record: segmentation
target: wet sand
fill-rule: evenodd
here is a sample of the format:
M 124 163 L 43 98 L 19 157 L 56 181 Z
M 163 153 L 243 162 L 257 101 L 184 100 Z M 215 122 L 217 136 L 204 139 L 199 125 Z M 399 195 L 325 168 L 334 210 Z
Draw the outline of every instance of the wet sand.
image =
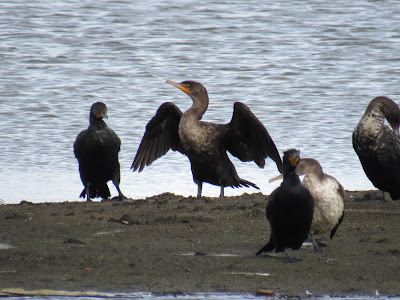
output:
M 72 291 L 143 292 L 181 294 L 201 292 L 244 293 L 254 294 L 261 290 L 271 290 L 279 296 L 331 295 L 335 296 L 350 295 L 400 295 L 400 201 L 378 201 L 379 191 L 348 192 L 345 219 L 332 240 L 327 236 L 317 237 L 324 249 L 322 253 L 313 252 L 311 244 L 307 243 L 298 251 L 293 251 L 292 256 L 303 259 L 298 263 L 284 263 L 285 253 L 258 256 L 254 255 L 266 242 L 270 229 L 265 217 L 265 195 L 255 194 L 223 198 L 187 198 L 171 194 L 165 194 L 131 202 L 74 202 L 31 204 L 26 202 L 16 205 L 0 205 L 0 288 L 23 288 L 27 290 L 47 289 Z

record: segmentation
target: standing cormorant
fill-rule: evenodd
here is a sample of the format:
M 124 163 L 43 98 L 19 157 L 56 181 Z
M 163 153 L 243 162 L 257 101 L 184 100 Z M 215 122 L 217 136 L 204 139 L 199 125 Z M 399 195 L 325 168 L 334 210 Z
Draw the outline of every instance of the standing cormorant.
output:
M 314 204 L 314 211 L 313 220 L 311 225 L 310 232 L 315 251 L 320 251 L 314 238 L 314 235 L 324 234 L 330 232 L 330 239 L 332 239 L 338 227 L 342 223 L 344 216 L 344 211 L 345 191 L 342 185 L 333 177 L 324 173 L 320 164 L 317 160 L 309 158 L 302 158 L 297 165 L 295 171 L 298 176 L 305 175 L 302 183 L 310 192 L 313 198 Z
M 389 192 L 393 200 L 400 200 L 400 141 L 399 134 L 400 112 L 399 106 L 393 101 L 386 97 L 382 96 L 374 99 L 370 102 L 362 118 L 354 130 L 352 138 L 353 143 L 353 147 L 359 158 L 365 173 L 375 187 L 381 190 L 383 200 L 384 198 L 384 192 Z M 385 119 L 389 122 L 393 130 L 391 130 L 388 126 L 384 125 Z
M 274 190 L 268 198 L 266 210 L 266 216 L 271 228 L 270 241 L 255 254 L 259 255 L 264 252 L 269 252 L 275 250 L 275 252 L 281 252 L 286 251 L 287 259 L 288 263 L 297 261 L 291 257 L 289 253 L 288 248 L 295 250 L 299 249 L 307 238 L 309 233 L 313 217 L 314 205 L 312 197 L 308 189 L 301 184 L 299 177 L 295 172 L 295 168 L 300 158 L 300 151 L 293 149 L 284 152 L 283 161 L 283 181 L 279 187 Z
M 226 124 L 217 124 L 209 122 L 200 121 L 208 107 L 209 101 L 207 90 L 202 84 L 194 81 L 184 81 L 180 84 L 168 80 L 167 82 L 189 95 L 193 102 L 192 106 L 183 114 L 175 104 L 169 102 L 163 103 L 159 108 L 156 114 L 149 122 L 132 165 L 132 170 L 141 172 L 146 165 L 150 165 L 156 159 L 167 153 L 169 149 L 179 152 L 189 157 L 194 181 L 198 186 L 197 197 L 201 197 L 203 181 L 221 187 L 220 197 L 224 197 L 224 187 L 247 187 L 251 186 L 258 189 L 256 185 L 239 177 L 234 166 L 228 157 L 227 150 L 242 161 L 254 161 L 260 168 L 264 167 L 266 158 L 270 156 L 275 162 L 280 172 L 282 167 L 282 161 L 274 143 L 265 127 L 244 103 L 238 102 L 234 103 L 234 110 L 231 122 Z
M 105 104 L 101 102 L 96 102 L 91 107 L 89 120 L 90 124 L 88 128 L 79 133 L 74 144 L 74 152 L 79 164 L 80 175 L 84 188 L 80 196 L 83 198 L 87 197 L 87 201 L 91 201 L 91 198 L 101 197 L 105 199 L 111 196 L 107 183 L 111 179 L 118 192 L 120 200 L 126 199 L 119 188 L 120 180 L 120 165 L 118 159 L 118 154 L 120 150 L 121 141 L 116 133 L 106 125 L 102 118 L 108 118 L 107 113 L 107 108 Z

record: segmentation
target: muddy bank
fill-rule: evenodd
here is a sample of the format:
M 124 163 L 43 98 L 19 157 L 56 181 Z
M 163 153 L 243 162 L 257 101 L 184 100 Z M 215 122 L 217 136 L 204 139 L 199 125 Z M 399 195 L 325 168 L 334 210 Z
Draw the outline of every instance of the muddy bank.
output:
M 144 291 L 159 293 L 225 292 L 234 293 L 255 293 L 261 289 L 273 290 L 277 295 L 305 296 L 307 292 L 317 295 L 375 295 L 376 291 L 383 295 L 400 295 L 400 201 L 378 202 L 379 193 L 375 191 L 348 192 L 345 218 L 332 241 L 328 236 L 320 237 L 321 244 L 325 245 L 323 253 L 314 253 L 310 244 L 303 245 L 300 251 L 291 253 L 304 261 L 294 264 L 284 263 L 285 254 L 264 255 L 256 258 L 255 254 L 265 243 L 270 231 L 265 216 L 265 196 L 261 194 L 243 195 L 238 197 L 218 198 L 189 198 L 168 194 L 130 202 L 99 202 L 95 203 L 77 202 L 6 205 L 0 205 L 0 288 L 50 289 L 74 291 L 102 291 L 121 292 Z

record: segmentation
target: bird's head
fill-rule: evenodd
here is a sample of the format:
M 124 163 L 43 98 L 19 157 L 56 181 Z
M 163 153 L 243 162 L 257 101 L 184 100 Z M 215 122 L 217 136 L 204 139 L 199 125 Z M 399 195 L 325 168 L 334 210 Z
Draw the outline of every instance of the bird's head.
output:
M 207 95 L 207 99 L 208 97 L 207 91 L 206 89 L 201 83 L 194 81 L 184 81 L 180 83 L 175 82 L 168 80 L 165 82 L 178 88 L 184 92 L 192 98 L 198 98 L 204 96 L 202 95 Z
M 97 102 L 92 105 L 90 113 L 90 119 L 101 119 L 105 118 L 108 119 L 107 110 L 107 106 L 102 102 Z

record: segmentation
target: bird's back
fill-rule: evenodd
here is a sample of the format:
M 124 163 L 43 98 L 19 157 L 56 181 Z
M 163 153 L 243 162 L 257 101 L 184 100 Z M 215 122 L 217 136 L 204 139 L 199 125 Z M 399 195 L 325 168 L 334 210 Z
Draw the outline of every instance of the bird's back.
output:
M 376 188 L 391 193 L 393 199 L 400 199 L 400 140 L 394 131 L 390 130 L 387 126 L 382 125 L 379 134 L 371 136 L 370 132 L 364 126 L 356 128 L 353 134 L 353 147 L 359 158 L 365 173 Z
M 394 200 L 400 199 L 400 139 L 397 133 L 400 113 L 398 105 L 390 99 L 386 97 L 377 97 L 371 101 L 367 108 L 365 113 L 354 130 L 352 135 L 353 147 L 359 158 L 363 168 L 367 176 L 376 188 L 389 192 Z M 390 129 L 388 126 L 384 125 L 385 119 L 389 122 L 396 131 Z
M 281 185 L 270 196 L 267 206 L 267 218 L 271 225 L 272 234 L 271 236 L 277 252 L 283 251 L 285 247 L 291 248 L 295 250 L 299 249 L 304 241 L 308 236 L 313 216 L 313 211 L 314 207 L 312 197 L 309 191 L 301 183 L 297 175 L 293 174 L 288 174 Z
M 324 173 L 322 178 L 317 178 L 307 174 L 303 180 L 303 185 L 308 188 L 313 197 L 314 203 L 314 215 L 312 225 L 310 230 L 311 234 L 321 234 L 330 232 L 338 223 L 343 216 L 344 210 L 345 192 L 343 186 L 333 177 Z
M 81 175 L 86 180 L 92 180 L 99 181 L 110 180 L 116 171 L 119 171 L 118 153 L 120 149 L 120 140 L 116 133 L 103 122 L 103 124 L 91 124 L 88 129 L 83 131 L 78 135 L 74 144 L 74 152 L 79 162 Z

